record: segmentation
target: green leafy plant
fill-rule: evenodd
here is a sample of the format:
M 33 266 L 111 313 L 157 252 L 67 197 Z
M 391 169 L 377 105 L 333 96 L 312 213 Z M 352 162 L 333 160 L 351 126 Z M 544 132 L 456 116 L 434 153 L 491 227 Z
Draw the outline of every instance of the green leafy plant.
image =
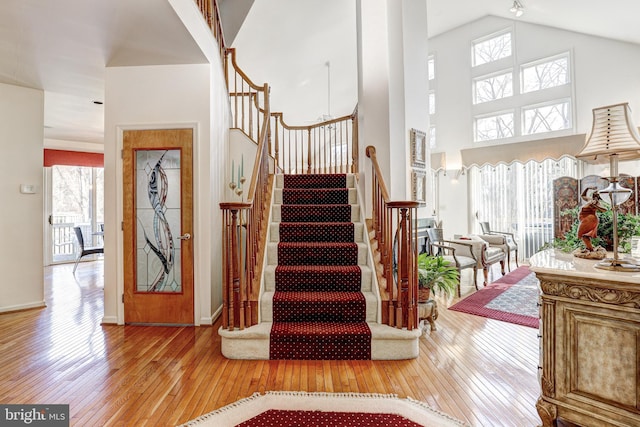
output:
M 541 249 L 554 248 L 558 249 L 564 252 L 571 252 L 578 248 L 584 248 L 584 244 L 577 234 L 580 222 L 578 221 L 579 207 L 562 211 L 562 215 L 569 215 L 575 219 L 570 229 L 565 233 L 564 237 L 555 238 L 553 242 L 545 244 Z M 619 247 L 622 252 L 630 252 L 631 246 L 631 236 L 640 235 L 640 217 L 635 215 L 618 213 L 618 239 Z M 599 236 L 591 240 L 594 246 L 602 246 L 608 250 L 612 250 L 613 242 L 613 214 L 611 210 L 597 213 L 599 221 L 597 234 Z
M 450 263 L 440 256 L 433 256 L 426 253 L 422 253 L 418 255 L 417 263 L 418 269 L 418 284 L 419 288 L 428 288 L 433 292 L 437 290 L 441 290 L 448 296 L 454 294 L 459 280 L 459 273 L 455 266 Z

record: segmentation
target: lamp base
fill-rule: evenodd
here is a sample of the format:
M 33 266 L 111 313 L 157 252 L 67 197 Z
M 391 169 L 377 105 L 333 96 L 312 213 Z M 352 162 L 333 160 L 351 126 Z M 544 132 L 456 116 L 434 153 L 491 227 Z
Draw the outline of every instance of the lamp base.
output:
M 608 258 L 602 261 L 595 264 L 595 268 L 612 271 L 631 272 L 636 272 L 640 271 L 640 265 L 634 264 L 628 261 L 618 259 Z

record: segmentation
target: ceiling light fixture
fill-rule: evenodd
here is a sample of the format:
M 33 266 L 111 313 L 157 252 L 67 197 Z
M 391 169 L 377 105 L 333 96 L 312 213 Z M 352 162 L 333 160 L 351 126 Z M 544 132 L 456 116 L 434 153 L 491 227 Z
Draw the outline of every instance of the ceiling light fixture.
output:
M 520 17 L 522 16 L 524 12 L 524 8 L 522 4 L 517 0 L 514 0 L 512 7 L 509 9 L 511 13 L 514 13 L 516 17 Z

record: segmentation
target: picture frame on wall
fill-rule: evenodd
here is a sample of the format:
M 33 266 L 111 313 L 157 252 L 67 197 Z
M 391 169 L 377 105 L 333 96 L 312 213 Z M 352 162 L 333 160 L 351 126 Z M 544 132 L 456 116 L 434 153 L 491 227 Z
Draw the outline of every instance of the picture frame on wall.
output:
M 411 182 L 412 188 L 412 199 L 415 201 L 422 202 L 422 203 L 426 202 L 426 186 L 427 188 L 426 179 L 426 172 L 420 171 L 412 170 L 412 178 Z
M 412 128 L 410 131 L 411 157 L 411 162 L 413 167 L 422 168 L 426 168 L 426 133 L 422 131 Z

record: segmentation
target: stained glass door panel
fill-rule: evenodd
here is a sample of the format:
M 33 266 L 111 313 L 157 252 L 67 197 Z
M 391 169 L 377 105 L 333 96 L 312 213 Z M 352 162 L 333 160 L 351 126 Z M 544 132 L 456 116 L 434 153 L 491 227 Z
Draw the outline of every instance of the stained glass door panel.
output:
M 192 232 L 192 129 L 166 130 L 124 131 L 123 168 L 124 198 L 125 296 L 125 323 L 193 324 L 193 253 L 191 236 Z

